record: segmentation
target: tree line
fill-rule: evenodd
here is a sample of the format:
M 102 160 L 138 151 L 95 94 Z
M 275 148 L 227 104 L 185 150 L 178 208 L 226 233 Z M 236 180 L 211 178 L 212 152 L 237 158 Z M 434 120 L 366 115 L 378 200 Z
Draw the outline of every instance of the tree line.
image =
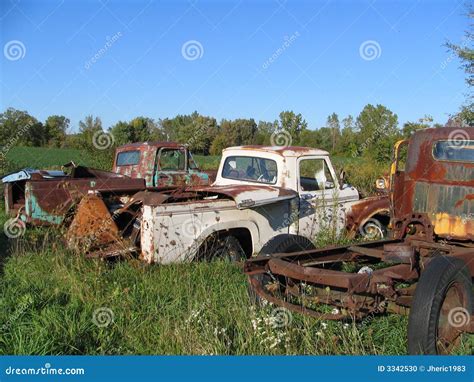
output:
M 187 144 L 193 152 L 205 155 L 219 155 L 224 147 L 253 144 L 262 145 L 295 145 L 315 147 L 329 151 L 333 154 L 347 156 L 370 156 L 377 160 L 386 160 L 390 158 L 393 143 L 397 140 L 411 135 L 415 130 L 440 125 L 434 123 L 431 117 L 424 117 L 417 121 L 407 122 L 399 127 L 398 116 L 385 106 L 367 104 L 356 118 L 350 115 L 341 119 L 336 113 L 329 114 L 325 126 L 312 130 L 301 114 L 290 111 L 281 112 L 278 119 L 272 122 L 241 118 L 232 120 L 224 119 L 220 121 L 213 117 L 201 115 L 197 111 L 191 114 L 156 120 L 141 116 L 128 121 L 120 121 L 106 130 L 111 136 L 115 146 L 133 142 L 148 141 L 175 141 Z M 70 121 L 67 117 L 60 115 L 51 115 L 43 123 L 24 111 L 9 108 L 0 114 L 0 145 L 14 145 L 87 149 L 92 147 L 94 133 L 105 131 L 100 117 L 88 116 L 79 122 L 78 133 L 69 133 Z

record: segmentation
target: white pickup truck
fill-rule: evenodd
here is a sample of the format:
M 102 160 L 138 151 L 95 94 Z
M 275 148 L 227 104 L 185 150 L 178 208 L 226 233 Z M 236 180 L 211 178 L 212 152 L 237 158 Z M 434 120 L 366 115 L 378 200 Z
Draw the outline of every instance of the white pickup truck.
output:
M 331 163 L 328 152 L 312 148 L 298 147 L 241 146 L 224 149 L 215 181 L 213 185 L 156 191 L 151 190 L 143 191 L 122 200 L 122 205 L 110 204 L 94 193 L 82 200 L 67 235 L 69 244 L 96 255 L 105 257 L 136 251 L 145 262 L 162 264 L 203 259 L 227 258 L 233 260 L 242 260 L 260 252 L 265 245 L 272 245 L 274 251 L 282 241 L 291 241 L 293 248 L 310 249 L 312 241 L 319 232 L 330 229 L 340 231 L 347 228 L 353 231 L 377 220 L 380 227 L 388 223 L 389 207 L 388 196 L 381 196 L 360 200 L 359 193 L 355 188 L 343 183 L 343 177 L 338 177 Z

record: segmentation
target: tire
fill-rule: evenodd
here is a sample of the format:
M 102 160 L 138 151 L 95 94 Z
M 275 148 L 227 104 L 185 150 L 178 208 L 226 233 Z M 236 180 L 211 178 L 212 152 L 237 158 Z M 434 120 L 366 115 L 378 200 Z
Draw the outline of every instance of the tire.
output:
M 231 262 L 240 262 L 246 260 L 246 255 L 238 239 L 235 236 L 229 235 L 218 239 L 212 244 L 208 252 L 204 256 L 206 260 L 214 261 L 217 260 L 223 260 Z
M 385 225 L 381 223 L 377 218 L 371 218 L 364 224 L 360 230 L 360 236 L 366 241 L 373 241 L 380 240 L 384 239 L 387 235 L 387 229 Z
M 314 244 L 310 240 L 305 237 L 297 235 L 287 234 L 282 234 L 276 236 L 268 241 L 262 248 L 259 255 L 270 255 L 276 253 L 288 253 L 307 250 L 315 249 Z
M 410 311 L 408 327 L 408 354 L 449 354 L 456 345 L 455 338 L 445 342 L 443 336 L 449 328 L 455 333 L 456 324 L 449 324 L 454 321 L 460 328 L 459 317 L 464 322 L 469 319 L 473 311 L 473 303 L 474 295 L 470 272 L 462 260 L 449 256 L 439 256 L 433 258 L 422 273 L 416 288 Z M 462 316 L 458 316 L 458 322 L 454 317 L 455 312 L 461 312 Z
M 291 234 L 281 234 L 269 240 L 262 248 L 259 255 L 270 255 L 274 253 L 288 253 L 307 250 L 315 249 L 314 245 L 310 240 L 305 237 Z M 259 306 L 265 305 L 266 301 L 256 293 L 249 282 L 247 290 L 248 289 L 249 298 L 252 304 Z M 265 273 L 254 276 L 250 276 L 258 279 L 262 283 L 263 287 L 277 281 L 269 274 Z M 285 280 L 279 280 L 281 284 Z M 279 290 L 282 292 L 283 287 Z

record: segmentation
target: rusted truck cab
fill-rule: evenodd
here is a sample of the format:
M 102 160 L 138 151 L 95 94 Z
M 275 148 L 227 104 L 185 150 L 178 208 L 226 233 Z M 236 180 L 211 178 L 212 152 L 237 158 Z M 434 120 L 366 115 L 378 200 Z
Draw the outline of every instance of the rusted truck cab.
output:
M 411 237 L 419 236 L 425 240 L 457 242 L 468 244 L 474 241 L 474 141 L 468 139 L 474 137 L 474 128 L 454 129 L 443 129 L 426 129 L 415 134 L 409 142 L 409 148 L 404 170 L 401 156 L 402 149 L 408 142 L 400 142 L 397 146 L 392 178 L 393 187 L 392 192 L 393 217 L 392 222 L 395 237 L 402 238 L 407 235 Z M 472 273 L 474 273 L 474 260 L 470 264 Z
M 472 354 L 474 326 L 474 292 L 473 288 L 474 258 L 474 127 L 446 128 L 419 130 L 408 140 L 396 143 L 390 174 L 390 188 L 392 237 L 389 239 L 345 246 L 306 250 L 284 245 L 276 246 L 245 262 L 244 269 L 249 278 L 251 296 L 257 304 L 263 299 L 291 310 L 327 320 L 359 320 L 381 314 L 390 313 L 405 314 L 409 316 L 407 349 L 410 354 L 447 354 L 459 350 Z
M 125 145 L 117 148 L 112 172 L 134 178 L 144 178 L 147 187 L 159 187 L 193 185 L 205 185 L 210 183 L 213 179 L 212 172 L 203 172 L 198 167 L 186 145 L 173 142 L 139 142 Z
M 144 142 L 129 144 L 117 148 L 112 171 L 104 171 L 76 165 L 72 162 L 64 166 L 62 171 L 24 169 L 3 177 L 5 205 L 7 214 L 26 223 L 34 225 L 60 225 L 74 214 L 75 208 L 82 198 L 89 193 L 100 193 L 107 203 L 115 208 L 127 202 L 134 193 L 147 189 L 167 189 L 193 185 L 200 186 L 209 184 L 214 178 L 212 172 L 203 172 L 198 169 L 187 146 L 172 142 Z

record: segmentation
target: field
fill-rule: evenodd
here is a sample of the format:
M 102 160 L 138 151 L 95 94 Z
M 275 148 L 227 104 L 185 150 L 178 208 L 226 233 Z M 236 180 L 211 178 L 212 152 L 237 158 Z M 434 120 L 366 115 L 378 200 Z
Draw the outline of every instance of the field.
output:
M 85 259 L 67 251 L 62 244 L 62 233 L 54 229 L 29 228 L 19 239 L 9 240 L 0 234 L 0 354 L 304 354 L 406 354 L 406 317 L 391 315 L 370 317 L 359 323 L 325 322 L 297 314 L 288 313 L 269 305 L 263 308 L 254 308 L 248 301 L 246 281 L 238 265 L 223 262 L 183 264 L 167 266 L 147 266 L 134 260 L 122 261 L 114 263 Z M 58 166 L 72 159 L 80 163 L 94 165 L 95 158 L 76 150 L 20 149 L 12 149 L 7 160 L 16 167 L 45 167 Z M 197 161 L 211 165 L 217 159 L 197 157 Z M 7 218 L 2 204 L 0 210 L 0 222 L 3 226 Z M 467 343 L 460 353 L 468 354 L 469 348 Z M 319 244 L 325 244 L 322 237 L 314 240 Z M 362 173 L 357 173 L 360 180 L 368 177 Z

